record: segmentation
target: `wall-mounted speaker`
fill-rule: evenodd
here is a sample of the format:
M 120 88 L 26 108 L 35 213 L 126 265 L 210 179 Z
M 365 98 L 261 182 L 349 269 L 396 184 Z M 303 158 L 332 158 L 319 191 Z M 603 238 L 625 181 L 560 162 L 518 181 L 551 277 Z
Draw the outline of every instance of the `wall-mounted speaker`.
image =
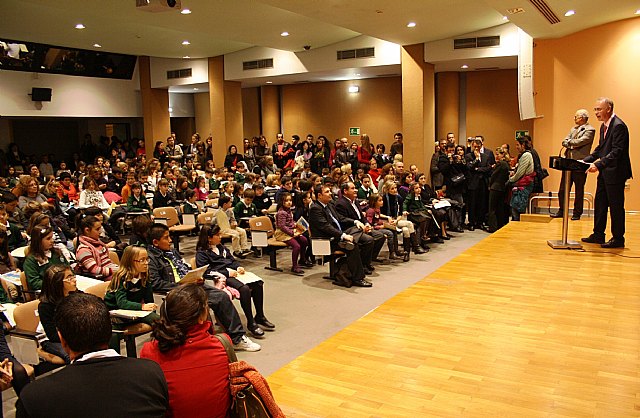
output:
M 52 89 L 50 88 L 39 88 L 33 87 L 32 90 L 31 95 L 32 101 L 44 101 L 49 102 L 51 101 L 52 93 Z

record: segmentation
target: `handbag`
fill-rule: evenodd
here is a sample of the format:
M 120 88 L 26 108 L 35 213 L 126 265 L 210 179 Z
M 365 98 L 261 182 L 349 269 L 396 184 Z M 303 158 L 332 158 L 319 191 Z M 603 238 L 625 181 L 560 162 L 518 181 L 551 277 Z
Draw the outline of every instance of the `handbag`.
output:
M 549 176 L 549 172 L 548 171 L 546 168 L 541 168 L 541 173 L 540 178 L 543 179 L 547 178 Z
M 453 185 L 458 185 L 460 184 L 466 179 L 464 174 L 462 172 L 451 177 L 451 181 Z
M 262 390 L 257 390 L 254 386 L 245 376 L 244 370 L 252 368 L 243 361 L 238 362 L 235 352 L 230 342 L 224 334 L 213 334 L 221 343 L 226 351 L 229 363 L 230 377 L 230 389 L 232 397 L 232 404 L 228 415 L 232 418 L 285 418 L 285 416 L 275 402 L 268 385 L 265 379 L 256 371 L 250 372 L 258 375 Z M 264 399 L 260 392 L 267 395 Z M 241 386 L 240 390 L 237 386 Z

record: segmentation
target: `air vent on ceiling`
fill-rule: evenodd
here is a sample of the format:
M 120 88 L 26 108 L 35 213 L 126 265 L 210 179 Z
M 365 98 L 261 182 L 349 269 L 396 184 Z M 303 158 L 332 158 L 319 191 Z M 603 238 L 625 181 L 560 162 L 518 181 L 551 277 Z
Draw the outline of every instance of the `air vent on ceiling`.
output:
M 371 58 L 375 57 L 375 47 L 370 47 L 368 48 L 364 48 L 345 50 L 337 51 L 337 60 L 341 60 L 361 58 Z
M 308 80 L 301 80 L 299 81 L 295 81 L 294 84 L 299 84 L 310 83 L 310 81 Z
M 501 68 L 499 67 L 477 67 L 479 68 L 474 68 L 475 71 L 485 71 L 494 70 L 498 70 Z
M 167 71 L 167 79 L 171 79 L 186 78 L 192 77 L 192 71 L 191 67 L 186 69 L 173 70 Z
M 150 12 L 163 12 L 175 10 L 181 10 L 181 0 L 136 0 L 136 6 L 137 10 L 145 11 Z
M 552 10 L 548 4 L 543 0 L 529 0 L 536 8 L 547 20 L 551 24 L 556 24 L 560 22 L 560 20 L 556 14 Z
M 274 67 L 273 62 L 273 58 L 269 58 L 267 59 L 263 59 L 243 62 L 243 70 L 252 70 L 259 69 L 272 68 Z
M 493 47 L 500 46 L 500 36 L 485 36 L 487 37 L 468 38 L 454 39 L 454 49 L 463 49 L 476 48 Z

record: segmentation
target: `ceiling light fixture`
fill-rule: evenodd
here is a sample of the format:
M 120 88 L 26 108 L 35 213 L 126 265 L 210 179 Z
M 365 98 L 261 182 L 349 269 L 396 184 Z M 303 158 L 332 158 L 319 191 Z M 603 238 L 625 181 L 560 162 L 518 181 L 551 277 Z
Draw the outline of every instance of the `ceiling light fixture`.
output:
M 190 14 L 192 13 L 190 9 L 186 8 L 181 10 L 181 14 L 186 15 Z
M 359 86 L 355 85 L 353 85 L 348 87 L 348 92 L 351 93 L 359 93 Z
M 575 11 L 573 10 L 568 10 L 564 15 L 565 17 L 569 17 L 575 15 Z
M 270 81 L 266 81 L 266 84 L 271 84 L 274 82 Z
M 289 33 L 285 31 L 281 33 L 280 36 L 285 37 L 289 36 Z
M 181 58 L 185 59 L 190 59 L 191 57 L 187 55 L 186 55 Z
M 504 21 L 509 21 L 508 17 L 507 16 L 503 16 L 502 19 Z
M 79 23 L 75 25 L 75 28 L 78 29 L 85 29 L 85 26 L 81 23 Z
M 637 11 L 636 9 L 635 15 L 640 15 L 640 9 L 638 9 Z
M 173 112 L 173 108 L 171 107 L 168 108 L 169 113 L 172 113 Z
M 460 67 L 463 69 L 467 69 L 470 67 L 466 64 L 465 64 Z
M 197 88 L 193 88 L 194 91 L 198 91 L 200 89 L 196 87 Z
M 190 42 L 188 40 L 184 40 L 182 43 L 182 45 L 190 45 Z
M 416 23 L 414 22 L 409 22 L 407 25 L 408 28 L 412 28 L 416 27 Z
M 101 44 L 95 43 L 94 42 L 93 47 L 97 48 L 101 48 L 103 46 L 99 45 Z

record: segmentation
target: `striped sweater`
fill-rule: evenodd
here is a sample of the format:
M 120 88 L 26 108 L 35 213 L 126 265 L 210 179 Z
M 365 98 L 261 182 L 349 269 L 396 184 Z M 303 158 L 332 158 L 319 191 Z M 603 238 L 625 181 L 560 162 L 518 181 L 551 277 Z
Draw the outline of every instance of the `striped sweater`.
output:
M 112 275 L 118 268 L 111 260 L 109 256 L 109 250 L 102 242 L 83 235 L 79 236 L 79 245 L 76 251 L 76 258 L 78 262 L 79 273 L 87 273 L 102 280 L 109 281 Z

